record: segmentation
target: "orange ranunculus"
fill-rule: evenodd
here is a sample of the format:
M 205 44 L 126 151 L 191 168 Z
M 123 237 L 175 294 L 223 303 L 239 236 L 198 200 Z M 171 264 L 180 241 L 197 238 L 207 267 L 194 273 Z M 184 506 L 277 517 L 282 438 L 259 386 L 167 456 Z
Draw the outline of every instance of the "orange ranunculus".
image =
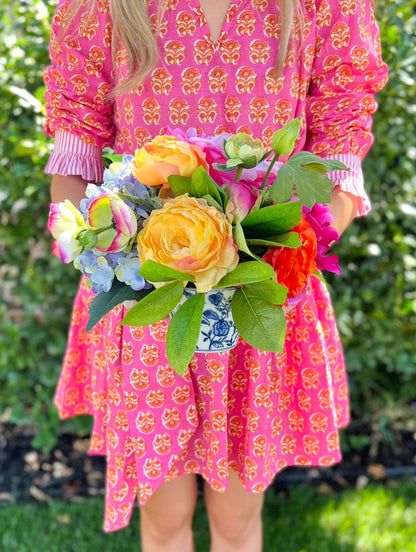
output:
M 162 185 L 168 188 L 168 176 L 173 175 L 178 175 L 190 177 L 200 165 L 208 171 L 208 165 L 205 159 L 205 155 L 199 146 L 193 145 L 180 140 L 173 136 L 158 136 L 150 142 L 145 144 L 143 148 L 136 150 L 134 159 L 132 162 L 132 171 L 134 175 L 142 184 L 153 187 Z
M 149 218 L 145 222 L 142 230 L 138 235 L 138 252 L 142 263 L 152 260 L 189 275 L 190 279 L 194 280 L 198 292 L 206 292 L 210 290 L 220 281 L 223 276 L 235 268 L 239 259 L 236 246 L 232 236 L 232 227 L 224 215 L 214 207 L 209 207 L 204 199 L 190 197 L 185 194 L 175 198 L 167 200 L 162 209 L 152 211 Z
M 293 231 L 299 233 L 299 235 L 302 245 L 295 249 L 283 247 L 271 247 L 267 253 L 263 256 L 264 260 L 273 267 L 277 277 L 277 281 L 288 288 L 288 298 L 294 298 L 299 293 L 303 291 L 306 285 L 308 277 L 316 271 L 317 240 L 314 232 L 308 222 L 302 219 Z

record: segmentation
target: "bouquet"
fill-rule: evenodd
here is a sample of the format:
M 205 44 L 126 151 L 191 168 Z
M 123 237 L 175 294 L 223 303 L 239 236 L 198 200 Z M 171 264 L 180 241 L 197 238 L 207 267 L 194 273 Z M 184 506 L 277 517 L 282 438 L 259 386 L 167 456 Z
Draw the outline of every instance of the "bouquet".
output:
M 347 168 L 336 160 L 324 160 L 308 152 L 293 153 L 300 129 L 301 119 L 293 119 L 273 135 L 271 151 L 265 151 L 261 142 L 244 133 L 211 137 L 198 136 L 195 131 L 168 130 L 131 155 L 109 155 L 102 185 L 89 184 L 78 209 L 69 200 L 51 205 L 48 227 L 55 239 L 53 250 L 65 263 L 72 262 L 88 279 L 95 295 L 89 310 L 88 332 L 106 314 L 121 303 L 131 306 L 123 320 L 124 325 L 143 326 L 150 325 L 170 316 L 166 345 L 168 361 L 182 375 L 194 354 L 204 316 L 216 316 L 213 311 L 204 311 L 205 296 L 215 290 L 232 289 L 232 317 L 238 334 L 254 348 L 282 353 L 286 330 L 284 309 L 301 300 L 310 276 L 324 269 L 339 273 L 336 256 L 327 254 L 330 244 L 338 239 L 327 207 L 333 185 L 325 175 L 331 170 Z

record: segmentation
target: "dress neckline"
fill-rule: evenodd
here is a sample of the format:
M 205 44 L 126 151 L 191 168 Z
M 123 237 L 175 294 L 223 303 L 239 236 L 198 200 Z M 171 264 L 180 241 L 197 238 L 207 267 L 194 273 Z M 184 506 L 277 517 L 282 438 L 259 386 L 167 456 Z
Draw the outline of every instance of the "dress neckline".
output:
M 214 42 L 212 38 L 212 33 L 204 12 L 201 7 L 199 0 L 187 0 L 195 14 L 197 22 L 203 34 L 205 39 L 212 43 L 212 45 L 216 48 L 221 41 L 227 36 L 231 24 L 243 1 L 244 0 L 232 0 L 229 5 L 222 24 L 218 39 Z

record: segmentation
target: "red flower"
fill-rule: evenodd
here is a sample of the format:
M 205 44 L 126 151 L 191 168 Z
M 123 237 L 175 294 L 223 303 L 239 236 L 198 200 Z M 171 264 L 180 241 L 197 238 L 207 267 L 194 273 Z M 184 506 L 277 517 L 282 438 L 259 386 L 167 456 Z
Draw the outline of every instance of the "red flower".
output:
M 316 271 L 317 239 L 315 233 L 308 222 L 303 218 L 293 230 L 299 234 L 302 245 L 295 249 L 284 247 L 271 247 L 263 257 L 266 262 L 272 266 L 276 274 L 278 282 L 288 288 L 288 298 L 294 298 L 299 293 L 303 291 L 306 285 L 308 277 Z

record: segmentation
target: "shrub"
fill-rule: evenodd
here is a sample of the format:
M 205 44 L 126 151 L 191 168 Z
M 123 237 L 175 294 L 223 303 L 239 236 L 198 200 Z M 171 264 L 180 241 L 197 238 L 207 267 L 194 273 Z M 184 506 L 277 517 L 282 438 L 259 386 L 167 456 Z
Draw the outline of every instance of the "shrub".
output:
M 367 187 L 372 200 L 373 209 L 370 215 L 356 221 L 337 246 L 337 252 L 343 261 L 343 274 L 341 278 L 331 279 L 338 321 L 345 349 L 352 394 L 353 413 L 361 419 L 379 420 L 378 427 L 385 425 L 388 417 L 390 426 L 398 414 L 403 421 L 415 419 L 409 407 L 414 399 L 414 380 L 416 373 L 415 329 L 416 325 L 416 258 L 415 254 L 416 240 L 416 174 L 415 170 L 416 150 L 415 115 L 416 79 L 416 0 L 404 2 L 400 0 L 380 0 L 378 14 L 381 29 L 384 59 L 389 66 L 389 84 L 378 96 L 379 109 L 374 117 L 375 143 L 364 163 L 364 169 Z

